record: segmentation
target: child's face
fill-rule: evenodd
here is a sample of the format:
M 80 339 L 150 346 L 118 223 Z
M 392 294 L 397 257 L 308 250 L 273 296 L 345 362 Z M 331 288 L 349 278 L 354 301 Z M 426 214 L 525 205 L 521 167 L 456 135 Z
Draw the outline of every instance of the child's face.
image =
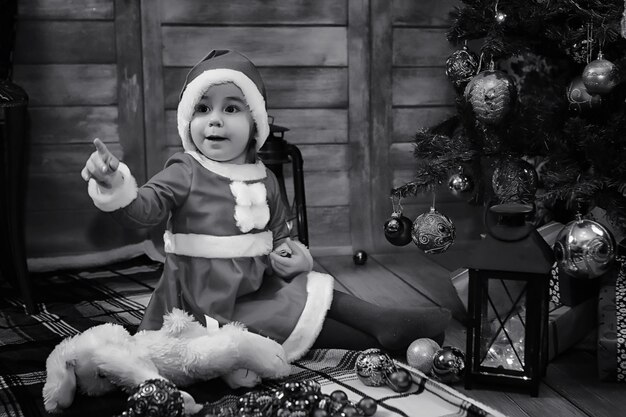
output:
M 240 89 L 231 82 L 213 86 L 208 89 L 195 107 L 194 114 L 190 123 L 190 129 L 191 137 L 198 150 L 208 158 L 215 161 L 242 164 L 246 163 L 246 151 L 248 143 L 253 131 L 253 120 L 242 93 Z

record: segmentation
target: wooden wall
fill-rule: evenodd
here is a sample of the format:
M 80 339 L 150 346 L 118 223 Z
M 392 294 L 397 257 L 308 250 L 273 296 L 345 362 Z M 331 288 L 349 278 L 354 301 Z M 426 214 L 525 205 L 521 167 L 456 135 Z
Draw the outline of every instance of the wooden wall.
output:
M 268 112 L 277 124 L 290 128 L 284 138 L 300 147 L 304 157 L 306 189 L 311 247 L 322 253 L 346 253 L 359 248 L 370 250 L 396 250 L 384 240 L 381 227 L 392 211 L 388 191 L 412 175 L 412 135 L 419 127 L 431 125 L 452 113 L 453 94 L 442 67 L 451 50 L 445 39 L 448 13 L 456 1 L 366 0 L 234 0 L 230 1 L 184 0 L 170 1 L 158 0 L 21 0 L 16 51 L 15 81 L 24 87 L 31 97 L 30 111 L 32 122 L 27 213 L 27 249 L 30 257 L 77 254 L 108 249 L 147 238 L 147 233 L 125 231 L 92 206 L 79 172 L 91 149 L 92 138 L 101 137 L 130 166 L 140 183 L 160 169 L 168 156 L 181 149 L 174 117 L 178 95 L 187 70 L 211 49 L 237 49 L 251 58 L 260 68 L 268 89 Z M 463 215 L 468 206 L 442 191 L 437 207 L 451 216 L 462 230 L 472 229 Z M 413 217 L 429 207 L 430 196 L 406 200 L 406 214 Z

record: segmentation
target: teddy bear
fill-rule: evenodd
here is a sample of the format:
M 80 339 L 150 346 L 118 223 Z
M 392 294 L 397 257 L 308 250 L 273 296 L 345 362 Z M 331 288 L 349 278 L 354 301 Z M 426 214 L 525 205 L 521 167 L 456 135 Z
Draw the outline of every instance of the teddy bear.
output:
M 145 330 L 132 335 L 121 325 L 107 323 L 90 328 L 80 334 L 64 339 L 53 349 L 46 361 L 47 376 L 43 389 L 44 408 L 50 412 L 59 412 L 71 406 L 77 389 L 86 395 L 97 396 L 119 388 L 128 391 L 148 379 L 165 379 L 180 387 L 222 376 L 230 387 L 254 386 L 263 378 L 279 378 L 289 374 L 290 368 L 283 347 L 273 340 L 247 331 L 243 324 L 231 323 L 220 328 L 215 321 L 207 317 L 207 328 L 181 309 L 174 309 L 165 316 L 161 330 Z M 196 403 L 191 395 L 181 390 L 186 415 L 197 412 L 203 407 Z

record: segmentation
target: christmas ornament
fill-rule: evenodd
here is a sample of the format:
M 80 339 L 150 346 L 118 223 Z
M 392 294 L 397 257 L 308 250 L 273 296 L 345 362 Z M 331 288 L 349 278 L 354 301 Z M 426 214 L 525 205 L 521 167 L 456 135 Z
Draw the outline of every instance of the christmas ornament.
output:
M 602 51 L 598 55 L 597 59 L 587 64 L 582 73 L 582 81 L 590 94 L 608 94 L 619 82 L 619 72 L 616 65 L 609 61 L 603 58 Z
M 473 188 L 473 183 L 470 177 L 464 174 L 460 166 L 459 172 L 454 174 L 449 178 L 448 182 L 448 186 L 451 191 L 453 195 L 458 196 L 462 193 L 470 192 Z
M 396 392 L 405 392 L 409 390 L 412 384 L 412 377 L 410 373 L 406 370 L 400 368 L 390 374 L 386 375 L 387 379 L 386 384 Z
M 428 254 L 436 254 L 445 252 L 454 242 L 456 235 L 455 227 L 451 220 L 447 216 L 436 211 L 432 206 L 429 212 L 419 215 L 414 221 L 412 229 L 412 240 L 418 248 Z
M 505 22 L 507 16 L 505 13 L 501 12 L 497 12 L 495 15 L 495 19 L 497 23 L 501 24 Z
M 363 250 L 357 250 L 353 256 L 353 262 L 357 265 L 364 265 L 367 261 L 368 256 L 366 252 Z
M 570 222 L 561 230 L 557 236 L 554 246 L 555 257 L 560 271 L 574 277 L 591 279 L 599 276 L 608 271 L 615 257 L 615 247 L 614 238 L 604 226 L 592 220 L 582 219 L 579 214 L 577 219 Z
M 479 65 L 479 60 L 476 54 L 468 50 L 465 45 L 463 48 L 452 53 L 447 59 L 445 72 L 449 79 L 455 87 L 460 88 L 465 86 L 476 73 Z
M 588 91 L 583 82 L 581 77 L 576 77 L 569 85 L 567 89 L 567 97 L 570 109 L 579 111 L 591 109 L 599 107 L 602 103 L 602 99 L 600 95 L 591 95 Z
M 438 343 L 431 339 L 427 338 L 420 338 L 411 343 L 407 350 L 407 363 L 414 368 L 418 369 L 425 374 L 429 374 L 432 368 L 434 354 L 441 348 Z
M 121 416 L 144 417 L 178 417 L 184 415 L 184 402 L 181 394 L 175 385 L 168 381 L 160 379 L 150 379 L 140 384 L 136 390 L 129 397 L 127 401 L 127 410 Z
M 387 240 L 392 244 L 396 246 L 405 246 L 411 242 L 411 231 L 413 223 L 410 219 L 402 215 L 401 212 L 394 212 L 389 220 L 386 221 L 384 227 L 384 233 Z
M 504 72 L 490 69 L 482 72 L 473 77 L 467 85 L 465 89 L 464 95 L 466 99 L 472 106 L 476 119 L 486 124 L 498 124 L 511 109 L 516 98 L 517 92 L 512 78 Z
M 506 158 L 496 162 L 492 177 L 492 187 L 496 196 L 498 197 L 501 203 L 512 202 L 517 202 L 528 203 L 534 201 L 534 197 L 538 187 L 538 177 L 537 173 L 532 165 L 522 159 L 512 158 Z
M 363 397 L 357 404 L 358 407 L 362 410 L 363 410 L 365 416 L 369 417 L 375 414 L 377 409 L 377 403 L 373 398 L 369 397 Z
M 369 386 L 382 386 L 386 384 L 386 374 L 390 374 L 396 370 L 396 366 L 388 355 L 382 352 L 380 349 L 372 348 L 359 353 L 356 360 L 355 369 L 357 376 L 362 383 Z
M 444 346 L 435 353 L 433 360 L 433 366 L 431 374 L 434 378 L 446 384 L 458 382 L 462 379 L 465 367 L 465 355 L 460 349 L 450 346 Z

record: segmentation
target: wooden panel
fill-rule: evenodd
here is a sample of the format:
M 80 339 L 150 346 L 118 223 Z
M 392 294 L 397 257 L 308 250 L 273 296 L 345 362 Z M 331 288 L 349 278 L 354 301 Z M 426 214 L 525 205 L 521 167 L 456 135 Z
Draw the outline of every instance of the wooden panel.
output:
M 164 88 L 162 61 L 161 27 L 160 16 L 160 2 L 152 0 L 141 0 L 141 32 L 143 68 L 143 93 L 146 98 L 144 102 L 144 121 L 146 168 L 148 179 L 162 169 L 165 158 L 164 152 L 166 145 L 164 106 Z M 178 92 L 182 86 L 183 78 L 179 83 Z
M 307 207 L 334 206 L 349 205 L 349 196 L 350 184 L 348 172 L 344 171 L 319 171 L 317 172 L 309 172 L 305 173 L 305 194 Z M 286 176 L 285 181 L 292 184 L 292 178 Z M 293 197 L 288 188 L 288 195 L 291 200 Z
M 216 24 L 220 25 L 233 24 L 284 24 L 288 25 L 299 24 L 336 24 L 341 25 L 347 23 L 347 1 L 325 0 L 310 1 L 306 0 L 232 0 L 225 2 L 210 2 L 210 8 L 205 0 L 178 0 L 174 2 L 161 0 L 162 18 L 163 23 L 177 23 Z
M 415 145 L 411 141 L 406 143 L 392 143 L 389 150 L 389 166 L 396 169 L 406 167 L 411 167 L 415 166 L 416 162 L 413 153 Z
M 203 39 L 210 39 L 210 43 L 214 49 L 234 49 L 244 54 L 257 66 L 343 66 L 347 64 L 347 46 L 346 29 L 341 27 L 273 27 L 269 28 L 253 27 L 170 27 L 166 26 L 162 28 L 163 51 L 163 65 L 168 66 L 193 66 L 208 53 L 206 43 L 197 41 Z
M 393 71 L 393 105 L 400 105 L 408 106 L 419 105 L 453 105 L 455 96 L 454 90 L 446 76 L 443 68 L 395 68 Z
M 26 199 L 26 212 L 40 212 L 78 210 L 93 207 L 93 203 L 87 192 L 87 183 L 80 177 L 80 170 L 70 173 L 52 174 L 48 173 L 42 174 L 33 173 L 28 176 L 27 183 L 28 191 Z M 79 250 L 80 246 L 78 246 L 74 249 Z M 78 165 L 78 160 L 73 164 Z
M 423 0 L 419 1 L 411 0 L 392 0 L 393 20 L 393 24 L 399 26 L 413 25 L 418 26 L 450 26 L 449 14 L 455 6 L 460 6 L 460 0 Z
M 72 144 L 68 145 L 36 145 L 31 148 L 29 160 L 29 172 L 37 174 L 53 174 L 66 173 L 79 176 L 87 160 L 95 148 L 92 144 Z M 107 146 L 111 152 L 119 158 L 124 160 L 124 151 L 119 143 L 108 143 Z M 58 184 L 59 187 L 63 187 L 63 184 Z
M 127 244 L 139 242 L 145 239 L 145 230 L 133 230 L 122 228 L 109 214 L 99 211 L 93 205 L 91 209 L 78 211 L 73 210 L 50 212 L 31 212 L 26 214 L 25 231 L 26 249 L 29 258 L 71 255 L 76 255 L 77 247 L 84 253 L 108 250 L 114 247 L 120 247 Z
M 284 138 L 290 143 L 298 145 L 302 144 L 325 143 L 346 143 L 348 134 L 348 123 L 347 110 L 339 109 L 269 109 L 268 114 L 274 117 L 274 124 L 286 127 L 290 130 L 284 134 Z M 177 146 L 181 143 L 177 129 L 176 110 L 166 110 L 165 115 L 165 124 L 167 140 L 167 146 Z
M 346 68 L 261 68 L 260 72 L 266 85 L 268 98 L 268 108 L 346 108 L 348 101 L 348 72 Z M 177 68 L 165 67 L 163 71 L 163 81 L 166 109 L 173 109 L 177 107 L 179 94 L 189 68 Z
M 371 35 L 372 45 L 371 78 L 376 81 L 370 85 L 371 97 L 372 140 L 370 141 L 371 153 L 371 190 L 372 218 L 371 223 L 374 244 L 377 250 L 385 243 L 376 237 L 390 213 L 390 201 L 388 197 L 391 183 L 388 161 L 390 140 L 392 128 L 392 18 L 389 2 L 382 0 L 371 0 L 371 14 L 377 17 L 371 20 L 372 31 Z
M 454 49 L 447 40 L 446 35 L 446 29 L 432 28 L 399 28 L 393 30 L 393 66 L 440 66 L 444 65 L 447 58 Z
M 114 7 L 113 0 L 20 0 L 18 3 L 18 15 L 22 18 L 57 19 L 86 19 L 91 20 L 112 19 L 114 15 Z
M 118 131 L 117 120 L 118 114 L 117 107 L 82 107 L 32 107 L 28 109 L 31 122 L 30 140 L 32 144 L 45 143 L 91 143 L 94 138 L 99 138 L 105 142 L 118 141 Z
M 344 144 L 337 144 L 325 145 L 317 144 L 315 145 L 299 145 L 298 147 L 302 153 L 304 164 L 304 168 L 305 172 L 318 171 L 347 171 L 349 167 L 348 145 Z
M 350 230 L 350 212 L 348 206 L 336 206 L 334 207 L 307 207 L 307 215 L 310 245 L 312 247 L 351 245 Z
M 444 106 L 440 107 L 401 108 L 393 108 L 393 123 L 392 142 L 413 142 L 414 136 L 418 129 L 431 127 L 453 115 L 456 114 L 455 108 L 451 106 Z
M 137 1 L 115 0 L 116 17 L 115 22 L 116 28 L 115 37 L 116 47 L 117 77 L 118 83 L 117 87 L 118 107 L 119 139 L 126 152 L 126 163 L 133 170 L 135 178 L 140 184 L 145 182 L 146 174 L 144 120 L 143 81 L 141 30 L 141 16 L 140 5 Z
M 349 75 L 350 79 L 349 90 L 349 136 L 351 164 L 350 171 L 350 204 L 351 236 L 352 242 L 360 248 L 366 250 L 372 250 L 374 246 L 371 230 L 372 218 L 372 210 L 368 204 L 362 204 L 372 200 L 372 189 L 370 181 L 372 174 L 372 163 L 370 147 L 372 133 L 371 128 L 372 123 L 370 118 L 371 104 L 370 85 L 371 69 L 370 8 L 370 0 L 354 0 L 349 3 L 349 46 L 350 62 Z
M 116 65 L 110 65 L 100 64 L 98 65 L 16 65 L 14 71 L 14 82 L 26 90 L 29 96 L 31 106 L 72 105 L 108 105 L 117 103 L 117 86 Z
M 115 37 L 113 21 L 21 21 L 17 26 L 15 53 L 15 62 L 22 64 L 78 64 L 85 63 L 96 64 L 115 63 Z

